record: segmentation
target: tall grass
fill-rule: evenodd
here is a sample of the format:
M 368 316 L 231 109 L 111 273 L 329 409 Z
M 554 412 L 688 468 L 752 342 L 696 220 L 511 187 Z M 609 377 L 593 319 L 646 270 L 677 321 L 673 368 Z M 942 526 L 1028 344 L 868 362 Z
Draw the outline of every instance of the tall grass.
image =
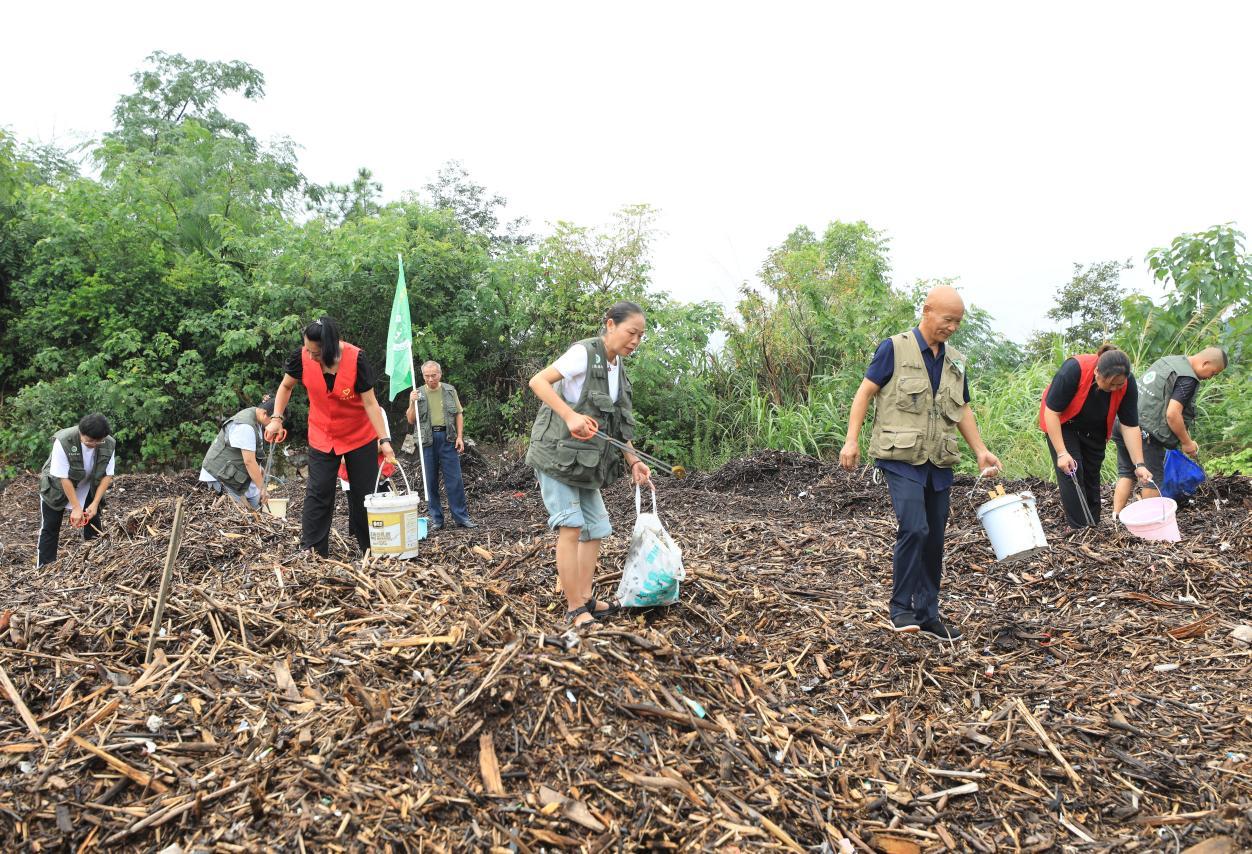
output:
M 731 408 L 721 438 L 722 457 L 764 448 L 799 452 L 830 460 L 836 459 L 845 439 L 849 407 L 862 376 L 852 374 L 844 376 L 825 376 L 817 379 L 807 401 L 794 404 L 776 405 L 752 386 L 745 386 L 739 406 Z M 1047 359 L 1004 373 L 971 374 L 971 398 L 980 432 L 988 448 L 999 457 L 1009 478 L 1039 477 L 1052 480 L 1053 468 L 1038 421 L 1040 400 L 1056 369 Z M 966 447 L 958 473 L 976 474 L 975 459 Z M 1110 482 L 1115 476 L 1115 456 L 1110 445 L 1105 461 L 1104 478 Z M 863 458 L 867 453 L 873 412 L 872 408 L 861 437 Z

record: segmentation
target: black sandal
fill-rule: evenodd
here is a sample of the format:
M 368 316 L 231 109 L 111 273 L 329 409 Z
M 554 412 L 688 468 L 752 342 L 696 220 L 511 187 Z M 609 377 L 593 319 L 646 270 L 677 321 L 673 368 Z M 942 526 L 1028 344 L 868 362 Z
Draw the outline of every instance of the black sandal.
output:
M 587 610 L 597 621 L 614 615 L 621 611 L 621 606 L 613 603 L 602 603 L 593 596 L 584 606 Z M 597 604 L 605 604 L 608 606 L 603 610 L 596 610 Z
M 593 624 L 597 621 L 595 615 L 586 603 L 582 606 L 572 610 L 568 610 L 566 615 L 571 627 L 576 629 L 585 627 Z M 580 624 L 576 622 L 577 617 L 583 614 L 587 614 L 591 616 L 591 620 Z

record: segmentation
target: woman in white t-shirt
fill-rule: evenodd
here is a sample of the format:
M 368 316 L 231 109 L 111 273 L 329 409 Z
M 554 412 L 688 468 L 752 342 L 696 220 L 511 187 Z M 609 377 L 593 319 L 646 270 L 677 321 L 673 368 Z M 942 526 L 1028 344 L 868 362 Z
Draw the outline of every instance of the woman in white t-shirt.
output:
M 650 469 L 636 456 L 591 436 L 597 430 L 629 444 L 634 426 L 629 380 L 624 375 L 621 357 L 632 355 L 641 343 L 647 325 L 642 309 L 635 303 L 623 301 L 612 306 L 606 313 L 599 337 L 574 344 L 555 363 L 533 376 L 528 384 L 543 404 L 535 423 L 527 461 L 534 466 L 549 517 L 548 526 L 558 531 L 556 559 L 558 573 L 567 602 L 567 619 L 580 628 L 618 609 L 593 597 L 593 576 L 602 541 L 612 530 L 600 490 L 628 470 L 635 485 L 650 483 Z

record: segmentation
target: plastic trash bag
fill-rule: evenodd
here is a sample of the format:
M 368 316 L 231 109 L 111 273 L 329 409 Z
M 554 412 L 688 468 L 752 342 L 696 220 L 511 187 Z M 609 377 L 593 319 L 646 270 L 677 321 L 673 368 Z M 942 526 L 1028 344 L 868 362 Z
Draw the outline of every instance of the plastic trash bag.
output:
M 1175 499 L 1182 495 L 1191 496 L 1206 477 L 1203 468 L 1180 451 L 1171 449 L 1167 451 L 1164 462 L 1161 493 L 1164 497 Z
M 652 513 L 641 513 L 641 489 L 636 487 L 636 507 L 637 517 L 625 563 L 623 574 L 616 596 L 622 607 L 648 607 L 674 604 L 679 598 L 679 582 L 685 578 L 681 551 L 665 530 L 656 511 L 656 492 L 652 489 Z

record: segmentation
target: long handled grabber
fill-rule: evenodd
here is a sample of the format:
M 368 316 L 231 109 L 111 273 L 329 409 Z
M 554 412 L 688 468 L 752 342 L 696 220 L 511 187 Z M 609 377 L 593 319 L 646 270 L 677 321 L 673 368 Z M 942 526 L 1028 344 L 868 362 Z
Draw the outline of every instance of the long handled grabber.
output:
M 656 457 L 604 433 L 600 432 L 598 422 L 589 416 L 584 416 L 594 425 L 593 429 L 586 433 L 571 433 L 572 437 L 581 441 L 587 441 L 598 435 L 609 444 L 635 456 L 653 468 L 679 479 L 686 477 L 686 469 L 681 465 L 672 465 Z
M 1076 477 L 1077 473 L 1077 466 L 1074 470 L 1066 473 L 1071 479 L 1088 525 L 1092 527 L 1096 527 L 1096 523 L 1084 493 L 1083 485 L 1078 482 Z

